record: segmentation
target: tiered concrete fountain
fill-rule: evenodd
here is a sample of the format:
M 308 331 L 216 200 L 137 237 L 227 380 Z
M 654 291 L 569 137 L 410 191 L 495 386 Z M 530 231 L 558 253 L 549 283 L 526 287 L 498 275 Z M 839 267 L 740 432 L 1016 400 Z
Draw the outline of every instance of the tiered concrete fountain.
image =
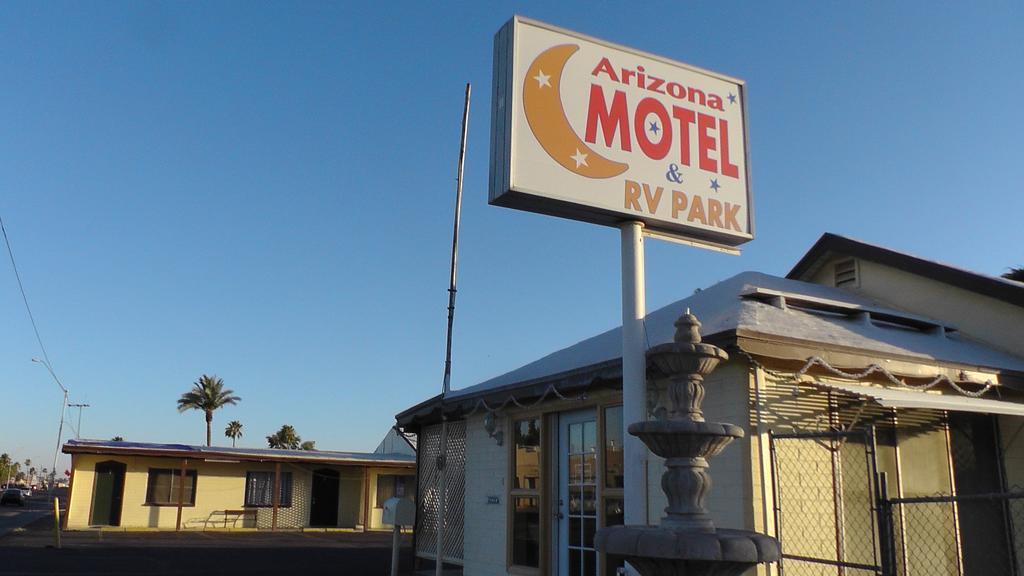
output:
M 666 459 L 661 484 L 669 502 L 659 526 L 617 526 L 600 529 L 596 535 L 595 547 L 602 552 L 623 557 L 644 576 L 735 576 L 760 563 L 776 561 L 781 551 L 777 539 L 751 531 L 716 528 L 703 504 L 712 486 L 707 459 L 720 453 L 732 440 L 743 436 L 743 430 L 736 425 L 705 422 L 700 408 L 705 395 L 703 379 L 728 357 L 724 350 L 701 342 L 698 319 L 688 312 L 677 320 L 674 342 L 657 346 L 648 351 L 647 357 L 670 381 L 667 392 L 669 403 L 668 410 L 659 412 L 656 420 L 633 423 L 627 428 L 630 434 L 639 437 L 652 452 Z

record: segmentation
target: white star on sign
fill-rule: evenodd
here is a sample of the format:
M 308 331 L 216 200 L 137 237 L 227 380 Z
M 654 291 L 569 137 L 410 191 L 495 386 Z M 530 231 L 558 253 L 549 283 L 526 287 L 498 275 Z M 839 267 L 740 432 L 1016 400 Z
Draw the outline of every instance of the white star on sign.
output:
M 578 168 L 581 166 L 587 166 L 586 157 L 587 159 L 587 154 L 580 152 L 577 148 L 575 155 L 570 157 L 576 162 L 576 167 Z
M 538 75 L 532 78 L 538 81 L 538 87 L 540 88 L 546 86 L 550 87 L 551 85 L 549 81 L 551 76 L 544 74 L 542 70 L 538 70 Z

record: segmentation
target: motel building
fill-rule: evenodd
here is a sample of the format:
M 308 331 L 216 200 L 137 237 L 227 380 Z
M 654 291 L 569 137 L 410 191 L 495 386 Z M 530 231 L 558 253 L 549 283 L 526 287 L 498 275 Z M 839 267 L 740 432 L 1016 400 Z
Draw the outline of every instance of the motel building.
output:
M 784 277 L 746 271 L 646 315 L 647 348 L 672 341 L 675 321 L 688 309 L 701 320 L 703 340 L 726 349 L 730 358 L 706 379 L 705 419 L 741 425 L 746 434 L 709 462 L 714 485 L 707 502 L 717 527 L 753 529 L 779 538 L 783 560 L 755 569 L 759 575 L 1024 575 L 1024 406 L 1024 284 L 979 274 L 826 233 Z M 490 380 L 423 401 L 396 416 L 402 430 L 419 434 L 416 554 L 426 568 L 437 553 L 439 438 L 442 418 L 447 418 L 446 505 L 442 552 L 446 565 L 469 576 L 521 574 L 590 576 L 615 573 L 620 561 L 594 551 L 594 531 L 623 521 L 623 433 L 620 330 L 616 327 Z M 646 463 L 648 523 L 656 525 L 666 504 L 660 485 L 663 463 L 652 454 Z M 665 378 L 648 364 L 648 418 L 658 418 L 664 406 Z
M 415 451 L 392 431 L 375 453 L 192 446 L 187 445 L 87 440 L 69 440 L 62 449 L 72 457 L 72 468 L 65 528 L 71 530 L 119 528 L 174 530 L 331 528 L 361 530 L 391 530 L 381 522 L 383 503 L 391 497 L 414 498 Z

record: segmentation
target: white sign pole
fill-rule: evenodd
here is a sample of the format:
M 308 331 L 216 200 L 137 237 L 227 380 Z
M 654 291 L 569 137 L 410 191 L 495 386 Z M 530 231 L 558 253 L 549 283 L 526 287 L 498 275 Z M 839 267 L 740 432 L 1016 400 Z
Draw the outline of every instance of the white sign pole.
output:
M 646 420 L 646 352 L 644 322 L 645 312 L 645 282 L 643 236 L 643 226 L 641 222 L 634 221 L 621 224 L 622 306 L 622 337 L 623 341 L 622 360 L 623 421 L 625 525 L 646 525 L 648 520 L 646 489 L 647 448 L 639 439 L 629 434 L 627 430 L 629 424 Z

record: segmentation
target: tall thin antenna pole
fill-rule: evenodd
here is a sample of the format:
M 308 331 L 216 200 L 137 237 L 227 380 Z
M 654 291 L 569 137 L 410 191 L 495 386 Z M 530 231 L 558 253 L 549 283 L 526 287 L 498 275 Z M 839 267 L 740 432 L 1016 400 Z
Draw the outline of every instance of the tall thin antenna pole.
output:
M 442 416 L 438 462 L 438 507 L 435 558 L 435 576 L 441 576 L 443 568 L 444 538 L 446 514 L 447 439 L 447 418 L 444 412 L 444 397 L 450 391 L 452 333 L 455 307 L 457 268 L 457 255 L 465 155 L 467 135 L 467 128 L 471 91 L 471 85 L 467 83 L 466 88 L 460 150 L 457 173 L 457 189 L 453 231 L 449 294 L 446 352 L 441 401 L 441 412 Z
M 471 91 L 471 85 L 467 83 L 466 88 L 464 110 L 462 125 L 461 142 L 457 172 L 457 188 L 454 218 L 451 260 L 448 313 L 446 351 L 442 393 L 447 394 L 450 389 L 452 336 L 455 306 L 457 274 L 457 262 L 459 231 L 460 224 L 464 166 L 467 136 L 467 128 Z

